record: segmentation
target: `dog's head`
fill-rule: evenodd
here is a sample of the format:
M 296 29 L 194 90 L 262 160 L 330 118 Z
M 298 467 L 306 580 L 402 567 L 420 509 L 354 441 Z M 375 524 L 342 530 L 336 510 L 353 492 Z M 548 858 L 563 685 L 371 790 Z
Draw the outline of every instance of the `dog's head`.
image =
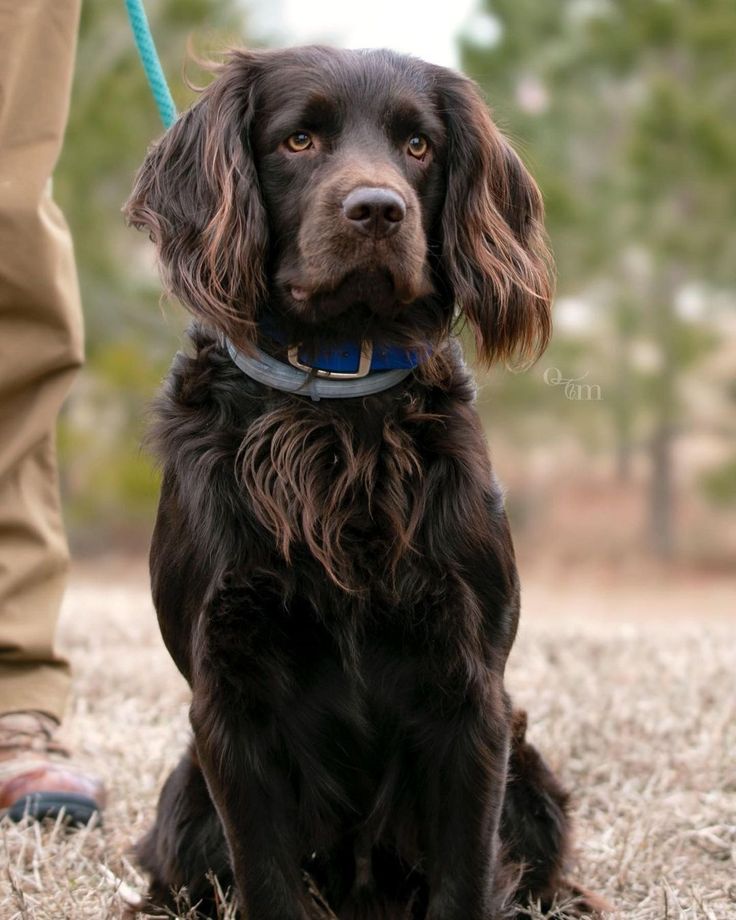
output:
M 193 311 L 244 345 L 255 338 L 258 319 L 266 309 L 279 314 L 295 336 L 340 332 L 418 341 L 447 333 L 455 307 L 471 325 L 483 360 L 535 357 L 549 338 L 550 275 L 539 191 L 521 161 L 495 127 L 473 82 L 452 71 L 393 53 L 308 47 L 274 51 L 233 51 L 219 70 L 219 76 L 147 155 L 125 212 L 131 224 L 148 230 L 157 247 L 168 289 Z

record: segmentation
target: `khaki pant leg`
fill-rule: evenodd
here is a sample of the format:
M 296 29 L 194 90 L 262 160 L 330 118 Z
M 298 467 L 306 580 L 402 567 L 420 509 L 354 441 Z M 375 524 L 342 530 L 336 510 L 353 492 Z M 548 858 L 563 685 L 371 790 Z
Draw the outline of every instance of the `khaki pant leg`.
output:
M 50 179 L 60 151 L 67 118 L 81 0 L 0 0 L 0 712 L 35 708 L 61 718 L 69 685 L 68 663 L 54 653 L 54 637 L 68 566 L 68 551 L 61 517 L 55 449 L 55 428 L 59 410 L 83 358 L 82 318 L 71 238 L 64 218 L 50 197 Z

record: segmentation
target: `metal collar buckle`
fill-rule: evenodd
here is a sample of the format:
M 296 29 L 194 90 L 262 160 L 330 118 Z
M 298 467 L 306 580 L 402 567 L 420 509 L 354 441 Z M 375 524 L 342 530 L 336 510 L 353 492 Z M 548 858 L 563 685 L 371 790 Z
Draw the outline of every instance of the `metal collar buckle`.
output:
M 340 379 L 356 379 L 366 377 L 370 372 L 373 354 L 373 342 L 364 340 L 361 344 L 359 364 L 357 371 L 353 372 L 325 370 L 302 363 L 299 359 L 299 345 L 289 346 L 288 351 L 288 361 L 293 367 L 321 378 Z

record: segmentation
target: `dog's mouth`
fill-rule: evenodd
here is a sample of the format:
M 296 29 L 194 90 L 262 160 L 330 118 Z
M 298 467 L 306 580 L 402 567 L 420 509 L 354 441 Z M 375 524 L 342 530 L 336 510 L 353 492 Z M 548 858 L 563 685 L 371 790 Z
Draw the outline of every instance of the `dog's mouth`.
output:
M 400 312 L 402 307 L 416 299 L 420 292 L 414 292 L 397 282 L 394 276 L 387 268 L 365 270 L 355 270 L 348 272 L 336 286 L 330 289 L 322 288 L 311 289 L 298 283 L 287 282 L 283 285 L 284 295 L 284 306 L 288 312 L 307 322 L 316 323 L 338 316 L 348 311 L 368 312 L 379 317 L 390 318 Z

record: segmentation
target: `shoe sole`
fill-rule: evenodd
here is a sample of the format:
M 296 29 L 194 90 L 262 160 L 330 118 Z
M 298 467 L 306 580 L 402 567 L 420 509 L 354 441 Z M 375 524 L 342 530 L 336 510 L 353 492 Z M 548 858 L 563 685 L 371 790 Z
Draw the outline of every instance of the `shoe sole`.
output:
M 69 792 L 40 792 L 25 796 L 14 803 L 7 811 L 7 817 L 16 823 L 28 817 L 41 821 L 45 818 L 57 819 L 62 813 L 64 823 L 77 827 L 86 826 L 96 814 L 100 823 L 100 810 L 98 804 L 92 799 L 86 796 Z

